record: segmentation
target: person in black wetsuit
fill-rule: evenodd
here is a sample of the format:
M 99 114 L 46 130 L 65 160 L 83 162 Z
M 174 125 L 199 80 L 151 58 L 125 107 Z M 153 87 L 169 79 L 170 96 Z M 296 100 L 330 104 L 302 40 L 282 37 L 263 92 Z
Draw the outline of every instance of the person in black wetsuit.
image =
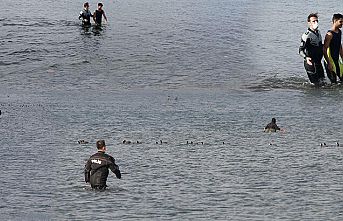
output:
M 304 59 L 304 66 L 308 76 L 310 82 L 317 86 L 321 86 L 325 84 L 325 80 L 324 71 L 321 61 L 323 57 L 323 49 L 322 38 L 319 30 L 318 29 L 318 15 L 313 13 L 309 15 L 307 20 L 309 27 L 307 31 L 303 34 L 301 40 L 301 44 L 299 48 L 299 53 Z
M 281 129 L 277 126 L 276 122 L 276 119 L 274 118 L 272 118 L 272 121 L 265 127 L 264 131 L 267 132 L 277 132 L 275 131 L 279 130 Z
M 332 20 L 332 26 L 331 30 L 328 31 L 325 37 L 323 51 L 324 49 L 325 66 L 328 78 L 330 79 L 331 83 L 337 83 L 337 75 L 342 83 L 343 81 L 343 76 L 340 75 L 343 71 L 340 67 L 339 61 L 339 57 L 343 58 L 343 51 L 341 41 L 342 37 L 342 33 L 340 29 L 342 28 L 343 22 L 343 15 L 341 14 L 334 14 Z M 329 53 L 328 51 L 329 48 Z
M 83 26 L 91 26 L 91 22 L 90 20 L 92 16 L 93 18 L 93 16 L 90 11 L 89 8 L 89 3 L 87 2 L 85 3 L 84 4 L 84 9 L 80 12 L 79 19 L 82 19 L 82 22 Z
M 105 190 L 107 186 L 106 183 L 109 172 L 109 169 L 115 174 L 118 179 L 121 179 L 121 173 L 119 169 L 119 166 L 115 164 L 115 159 L 111 156 L 105 153 L 106 149 L 105 141 L 103 140 L 97 140 L 96 144 L 98 151 L 98 152 L 91 156 L 88 160 L 85 166 L 85 181 L 86 183 L 90 183 L 92 188 L 94 189 Z
M 103 5 L 102 3 L 98 3 L 98 8 L 93 14 L 93 19 L 96 25 L 101 26 L 102 20 L 102 16 L 103 16 L 107 23 L 107 18 L 103 9 L 102 10 Z

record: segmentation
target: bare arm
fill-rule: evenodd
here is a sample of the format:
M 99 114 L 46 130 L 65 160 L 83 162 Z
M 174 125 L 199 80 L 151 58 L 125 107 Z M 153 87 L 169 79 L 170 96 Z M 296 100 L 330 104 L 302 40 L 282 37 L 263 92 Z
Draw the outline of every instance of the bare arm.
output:
M 332 65 L 329 59 L 327 51 L 330 45 L 330 43 L 332 39 L 332 33 L 328 32 L 325 37 L 323 48 L 323 51 L 324 57 L 328 65 L 328 68 L 331 72 L 333 69 Z
M 103 11 L 103 15 L 105 20 L 106 20 L 106 23 L 108 21 L 106 15 L 105 16 L 105 11 Z
M 95 17 L 96 13 L 96 11 L 95 10 L 93 14 L 92 18 L 93 16 L 93 21 L 96 23 Z

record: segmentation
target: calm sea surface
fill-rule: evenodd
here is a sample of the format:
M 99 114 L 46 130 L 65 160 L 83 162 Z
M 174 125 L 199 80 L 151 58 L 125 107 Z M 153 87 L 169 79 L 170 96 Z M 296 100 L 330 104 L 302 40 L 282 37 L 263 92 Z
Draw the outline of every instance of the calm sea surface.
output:
M 82 29 L 77 18 L 83 5 L 83 1 L 21 0 L 15 1 L 3 0 L 0 17 L 0 164 L 0 220 L 312 220 L 343 220 L 343 114 L 343 86 L 316 89 L 310 86 L 301 59 L 297 54 L 301 35 L 306 29 L 306 16 L 312 12 L 319 12 L 322 35 L 329 29 L 331 16 L 343 9 L 343 1 L 233 0 L 132 0 L 104 1 L 104 9 L 109 20 L 102 30 Z M 85 161 L 96 151 L 95 144 L 97 139 L 106 139 L 109 154 L 113 155 L 123 174 L 121 181 L 111 174 L 108 179 L 109 189 L 104 192 L 93 192 L 84 181 L 83 172 Z M 277 133 L 263 133 L 263 128 L 274 116 L 284 131 Z M 123 139 L 143 143 L 126 145 L 122 144 Z M 95 10 L 97 1 L 90 1 L 91 11 Z M 77 140 L 87 140 L 89 144 L 79 145 Z

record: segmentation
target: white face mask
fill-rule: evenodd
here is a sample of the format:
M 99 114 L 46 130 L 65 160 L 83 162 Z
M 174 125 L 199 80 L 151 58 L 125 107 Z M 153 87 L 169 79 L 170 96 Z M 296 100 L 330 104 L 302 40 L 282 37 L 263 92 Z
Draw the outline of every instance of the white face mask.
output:
M 312 26 L 314 30 L 317 30 L 318 28 L 318 22 L 317 22 L 312 25 Z

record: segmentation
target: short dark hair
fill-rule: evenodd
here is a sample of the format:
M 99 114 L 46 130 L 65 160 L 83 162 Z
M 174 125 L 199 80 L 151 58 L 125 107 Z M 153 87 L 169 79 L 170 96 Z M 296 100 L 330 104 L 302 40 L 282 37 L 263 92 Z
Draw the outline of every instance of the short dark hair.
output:
M 98 3 L 98 6 L 103 6 L 103 4 L 102 3 Z
M 89 4 L 90 3 L 86 2 L 84 3 L 84 7 L 88 6 L 89 8 Z
M 310 22 L 310 18 L 313 17 L 317 18 L 318 20 L 318 13 L 312 13 L 308 15 L 307 21 Z
M 98 140 L 96 143 L 97 149 L 101 149 L 106 146 L 105 141 L 103 140 Z
M 332 22 L 334 22 L 343 18 L 343 15 L 338 13 L 333 15 Z

